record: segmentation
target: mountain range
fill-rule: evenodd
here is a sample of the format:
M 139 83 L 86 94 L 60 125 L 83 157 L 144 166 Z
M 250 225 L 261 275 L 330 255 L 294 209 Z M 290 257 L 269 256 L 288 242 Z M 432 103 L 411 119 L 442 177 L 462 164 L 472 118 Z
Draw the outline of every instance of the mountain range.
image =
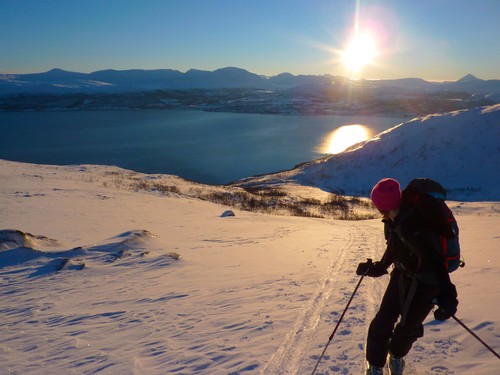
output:
M 228 67 L 210 71 L 191 69 L 184 73 L 177 70 L 168 69 L 148 70 L 135 69 L 131 70 L 104 70 L 87 73 L 72 72 L 59 69 L 53 69 L 47 72 L 30 74 L 0 74 L 0 95 L 9 95 L 22 93 L 43 93 L 62 94 L 82 92 L 91 93 L 105 93 L 132 92 L 154 90 L 218 89 L 241 88 L 272 90 L 281 90 L 295 88 L 312 88 L 327 85 L 348 83 L 369 88 L 411 90 L 430 92 L 437 91 L 458 91 L 470 93 L 489 94 L 500 94 L 500 80 L 483 80 L 469 74 L 454 82 L 431 82 L 416 78 L 410 78 L 386 80 L 367 80 L 351 81 L 345 77 L 328 75 L 293 75 L 289 73 L 283 73 L 270 77 L 256 74 L 240 68 L 232 67 Z
M 134 109 L 172 109 L 246 113 L 297 115 L 366 115 L 411 117 L 496 104 L 500 103 L 500 80 L 483 80 L 469 74 L 454 82 L 431 82 L 418 78 L 410 78 L 387 80 L 351 80 L 342 76 L 322 75 L 296 75 L 284 73 L 269 77 L 256 74 L 240 68 L 229 67 L 211 71 L 205 71 L 192 69 L 184 73 L 172 69 L 150 70 L 104 70 L 91 73 L 70 72 L 59 69 L 53 69 L 45 73 L 25 74 L 0 74 L 0 111 Z

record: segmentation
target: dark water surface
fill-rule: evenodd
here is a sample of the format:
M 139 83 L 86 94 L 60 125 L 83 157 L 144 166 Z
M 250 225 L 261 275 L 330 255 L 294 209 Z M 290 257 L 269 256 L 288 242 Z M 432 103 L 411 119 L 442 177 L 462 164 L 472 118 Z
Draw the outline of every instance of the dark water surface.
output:
M 333 131 L 344 125 L 357 124 L 365 125 L 371 136 L 407 120 L 402 118 L 347 116 L 292 116 L 201 112 L 195 111 L 150 111 L 106 110 L 102 111 L 7 112 L 0 112 L 0 158 L 15 161 L 54 165 L 95 164 L 113 165 L 145 173 L 175 174 L 185 178 L 205 183 L 221 184 L 245 177 L 288 169 L 300 163 L 312 160 L 325 155 L 325 143 Z

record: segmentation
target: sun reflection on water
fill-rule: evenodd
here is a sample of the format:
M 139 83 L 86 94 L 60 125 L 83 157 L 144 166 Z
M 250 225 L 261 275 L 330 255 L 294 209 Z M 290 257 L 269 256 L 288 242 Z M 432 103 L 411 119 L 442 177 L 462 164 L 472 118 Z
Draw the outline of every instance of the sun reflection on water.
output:
M 346 125 L 340 127 L 328 134 L 321 148 L 320 152 L 326 154 L 336 154 L 344 151 L 350 146 L 368 139 L 370 136 L 370 129 L 365 126 L 357 124 L 352 125 Z

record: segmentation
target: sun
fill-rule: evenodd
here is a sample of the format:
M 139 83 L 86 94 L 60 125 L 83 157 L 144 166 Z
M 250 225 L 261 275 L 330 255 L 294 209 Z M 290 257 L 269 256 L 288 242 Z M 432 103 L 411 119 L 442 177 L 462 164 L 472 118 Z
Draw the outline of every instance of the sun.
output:
M 343 60 L 344 64 L 348 70 L 354 73 L 360 72 L 365 66 L 373 63 L 377 53 L 376 43 L 373 37 L 369 34 L 356 34 L 350 41 L 343 53 Z

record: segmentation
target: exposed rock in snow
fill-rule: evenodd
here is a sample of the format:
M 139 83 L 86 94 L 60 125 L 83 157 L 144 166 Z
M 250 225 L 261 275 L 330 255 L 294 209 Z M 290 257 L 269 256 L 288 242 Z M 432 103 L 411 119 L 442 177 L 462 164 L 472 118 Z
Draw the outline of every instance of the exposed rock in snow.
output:
M 228 210 L 224 211 L 221 215 L 221 217 L 226 217 L 235 216 L 234 212 L 231 210 Z

